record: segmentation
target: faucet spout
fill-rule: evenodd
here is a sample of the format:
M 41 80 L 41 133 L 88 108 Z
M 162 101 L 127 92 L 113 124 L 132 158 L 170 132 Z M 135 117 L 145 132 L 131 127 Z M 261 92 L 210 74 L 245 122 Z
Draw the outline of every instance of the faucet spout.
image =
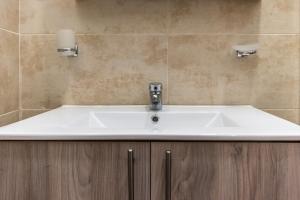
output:
M 158 104 L 160 100 L 159 97 L 159 95 L 157 94 L 153 94 L 151 95 L 152 99 L 151 97 L 151 102 L 154 104 Z
M 150 103 L 150 110 L 158 111 L 162 109 L 162 83 L 158 83 L 154 82 L 149 84 Z

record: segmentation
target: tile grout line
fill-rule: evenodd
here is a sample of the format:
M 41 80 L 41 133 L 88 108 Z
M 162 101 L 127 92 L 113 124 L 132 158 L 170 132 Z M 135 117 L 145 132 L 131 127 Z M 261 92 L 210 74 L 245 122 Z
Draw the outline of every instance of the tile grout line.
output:
M 81 36 L 86 36 L 84 35 L 93 36 L 99 36 L 97 35 L 102 36 L 163 36 L 167 34 L 165 33 L 119 33 L 121 34 L 107 33 L 108 34 L 104 33 L 75 33 L 76 35 Z M 25 36 L 30 35 L 56 35 L 56 33 L 20 33 Z
M 167 47 L 166 58 L 167 70 L 166 74 L 167 72 L 166 77 L 166 87 L 167 85 L 166 90 L 167 88 L 166 92 L 167 100 L 168 104 L 170 102 L 169 95 L 169 36 L 167 36 L 167 45 L 166 49 Z
M 166 10 L 167 8 L 166 14 L 167 12 L 167 31 L 166 29 L 167 35 L 167 53 L 166 51 L 167 55 L 166 54 L 167 59 L 166 61 L 167 63 L 167 81 L 166 79 L 167 87 L 167 100 L 168 104 L 170 102 L 169 93 L 169 87 L 170 89 L 169 84 L 169 21 L 170 23 L 169 14 L 169 6 L 170 0 L 167 0 L 167 6 Z
M 298 34 L 298 86 L 300 85 L 300 78 L 299 80 L 300 74 L 300 56 L 299 58 L 300 52 L 300 47 L 299 49 L 300 41 L 300 37 L 299 37 L 300 35 L 299 35 Z M 297 123 L 300 124 L 300 91 L 298 87 L 298 115 Z M 299 26 L 298 29 L 298 33 L 300 34 L 300 28 Z M 300 15 L 299 16 L 299 11 L 298 14 L 298 19 Z M 299 5 L 299 10 L 300 8 L 300 3 Z
M 76 35 L 81 36 L 142 36 L 163 36 L 167 35 L 168 36 L 194 36 L 196 35 L 203 36 L 201 35 L 205 36 L 209 35 L 210 36 L 243 36 L 269 36 L 267 35 L 276 36 L 287 36 L 300 35 L 300 33 L 255 33 L 251 34 L 237 33 L 169 33 L 168 31 L 165 33 L 122 33 L 118 34 L 110 33 L 104 34 L 106 33 L 76 33 Z M 55 33 L 22 33 L 20 32 L 21 35 L 26 36 L 38 36 L 49 35 L 49 36 L 53 35 L 53 36 L 57 34 Z
M 263 110 L 295 110 L 299 109 L 300 111 L 300 108 L 263 108 L 255 107 L 255 108 Z M 201 106 L 199 107 L 204 106 L 224 106 L 222 105 L 200 105 L 202 104 L 196 105 L 191 105 L 187 104 L 185 105 L 179 104 L 181 105 L 171 104 L 164 104 L 167 106 Z M 24 111 L 31 110 L 37 110 L 35 111 L 42 110 L 52 110 L 57 108 L 22 108 L 21 110 L 26 110 Z M 246 106 L 244 105 L 223 105 L 226 106 Z M 74 106 L 90 106 L 88 105 L 83 105 L 77 104 L 79 105 L 71 105 Z M 145 104 L 137 104 L 135 105 L 129 105 L 132 106 L 140 106 Z M 93 106 L 98 106 L 96 105 L 90 105 Z M 100 105 L 102 106 L 106 106 L 106 105 Z M 111 106 L 112 105 L 108 105 L 107 106 Z M 56 107 L 58 108 L 60 107 Z
M 48 111 L 53 109 L 20 109 L 23 111 Z
M 298 86 L 300 85 L 300 78 L 299 80 L 300 74 L 300 59 L 299 55 L 300 53 L 300 49 L 298 45 Z M 298 108 L 299 110 L 300 108 L 300 91 L 298 87 Z M 298 112 L 298 124 L 300 124 L 300 112 Z M 298 35 L 298 44 L 299 46 L 300 44 L 300 38 Z M 299 7 L 300 9 L 300 5 L 299 3 Z
M 5 29 L 4 28 L 0 28 L 0 30 L 10 33 L 15 35 L 19 35 L 19 33 Z
M 18 18 L 19 22 L 18 26 L 19 28 L 19 99 L 18 97 L 19 101 L 19 120 L 21 120 L 23 116 L 22 115 L 22 78 L 21 61 L 21 5 L 20 0 L 19 1 L 19 20 Z
M 300 110 L 299 108 L 269 108 L 265 109 L 263 108 L 259 108 L 257 109 L 266 110 Z M 52 110 L 54 109 L 21 109 L 24 111 L 47 111 Z M 2 114 L 0 114 L 0 118 L 2 116 L 11 114 L 15 112 L 17 112 L 20 110 L 12 110 L 14 111 L 10 111 L 6 113 Z
M 256 109 L 267 110 L 299 110 L 299 108 L 258 108 Z
M 20 111 L 18 110 L 13 110 L 15 111 L 11 111 L 0 115 L 0 117 L 3 117 L 14 113 Z

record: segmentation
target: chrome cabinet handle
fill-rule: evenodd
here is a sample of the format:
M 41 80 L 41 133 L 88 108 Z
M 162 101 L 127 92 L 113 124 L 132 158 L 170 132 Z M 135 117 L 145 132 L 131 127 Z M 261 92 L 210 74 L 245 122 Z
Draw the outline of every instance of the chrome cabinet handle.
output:
M 129 196 L 128 200 L 134 200 L 134 153 L 133 149 L 129 149 L 128 152 L 128 198 Z
M 166 191 L 166 194 L 165 199 L 167 200 L 171 200 L 171 152 L 172 151 L 168 150 L 166 152 L 166 189 L 165 187 Z

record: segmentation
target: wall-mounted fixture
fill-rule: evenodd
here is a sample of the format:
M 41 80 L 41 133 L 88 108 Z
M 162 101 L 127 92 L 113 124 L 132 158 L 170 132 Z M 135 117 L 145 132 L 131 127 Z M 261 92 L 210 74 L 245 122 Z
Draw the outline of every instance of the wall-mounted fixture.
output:
M 233 46 L 233 48 L 235 51 L 238 58 L 241 58 L 246 57 L 253 54 L 257 53 L 257 50 L 259 46 L 256 42 L 255 44 L 238 45 Z
M 73 30 L 67 29 L 63 29 L 57 32 L 57 44 L 58 46 L 57 51 L 62 54 L 60 55 L 71 57 L 77 57 L 79 52 L 78 46 L 75 40 L 75 34 Z

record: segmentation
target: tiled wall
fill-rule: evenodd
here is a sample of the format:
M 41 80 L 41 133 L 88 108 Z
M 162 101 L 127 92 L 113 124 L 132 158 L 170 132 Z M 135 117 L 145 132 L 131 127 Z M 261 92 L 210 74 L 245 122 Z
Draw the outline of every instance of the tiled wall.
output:
M 295 122 L 299 122 L 299 50 L 300 4 L 298 0 L 155 0 L 20 0 L 21 68 L 21 111 L 24 118 L 64 104 L 148 104 L 147 87 L 150 81 L 163 81 L 165 104 L 250 104 Z M 55 33 L 62 28 L 72 28 L 77 32 L 80 49 L 79 58 L 69 58 L 59 57 L 56 51 Z M 231 48 L 233 44 L 258 42 L 260 45 L 259 54 L 243 59 L 237 59 Z
M 19 118 L 19 58 L 19 0 L 2 0 L 0 3 L 0 126 L 17 121 Z

